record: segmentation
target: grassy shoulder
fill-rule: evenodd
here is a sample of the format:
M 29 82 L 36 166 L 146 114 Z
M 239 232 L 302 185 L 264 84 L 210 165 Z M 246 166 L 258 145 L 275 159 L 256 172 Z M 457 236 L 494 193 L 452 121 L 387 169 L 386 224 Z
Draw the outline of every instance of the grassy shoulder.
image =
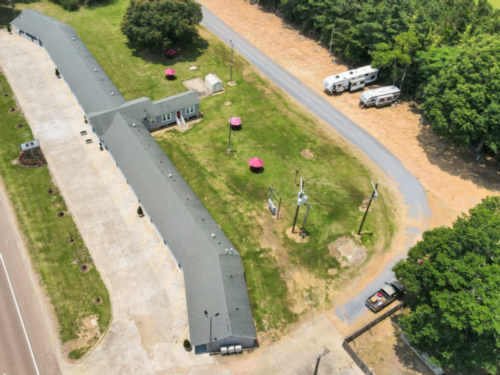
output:
M 360 160 L 351 154 L 316 122 L 316 118 L 290 100 L 266 80 L 262 79 L 242 57 L 235 54 L 233 79 L 238 83 L 235 87 L 224 84 L 225 92 L 202 100 L 203 119 L 187 132 L 168 131 L 157 136 L 157 140 L 215 219 L 242 254 L 254 315 L 259 331 L 279 330 L 307 309 L 312 288 L 310 277 L 326 283 L 344 273 L 337 259 L 329 254 L 328 245 L 342 235 L 352 236 L 357 230 L 363 214 L 359 209 L 363 199 L 370 195 L 372 175 Z M 229 82 L 230 49 L 214 36 L 201 27 L 201 36 L 192 45 L 179 47 L 175 60 L 167 60 L 161 53 L 142 49 L 129 43 L 119 29 L 128 1 L 120 0 L 106 6 L 82 9 L 77 12 L 66 12 L 56 5 L 44 1 L 21 6 L 41 11 L 73 26 L 127 100 L 145 96 L 156 100 L 185 91 L 184 81 L 214 73 L 224 82 Z M 382 185 L 380 197 L 373 206 L 364 228 L 368 234 L 355 240 L 367 247 L 369 257 L 389 247 L 395 229 L 393 199 Z M 285 235 L 294 218 L 298 188 L 294 184 L 295 170 L 304 178 L 312 206 L 307 223 L 308 243 L 297 243 Z M 274 220 L 266 207 L 270 184 L 282 199 L 281 220 Z M 232 154 L 226 154 L 228 131 L 227 120 L 230 115 L 242 117 L 244 127 L 232 137 Z M 265 163 L 263 174 L 254 174 L 249 171 L 247 160 L 251 157 L 261 157 Z M 166 66 L 176 69 L 176 80 L 167 81 L 163 73 Z M 302 207 L 297 224 L 302 225 L 305 211 Z M 328 290 L 324 289 L 324 301 L 328 302 Z
M 111 308 L 109 294 L 96 269 L 92 265 L 92 260 L 70 215 L 59 218 L 57 213 L 68 211 L 64 201 L 53 182 L 47 167 L 33 168 L 25 168 L 11 163 L 19 156 L 20 151 L 19 144 L 33 139 L 33 135 L 25 119 L 19 111 L 11 112 L 9 110 L 17 107 L 12 91 L 5 77 L 0 73 L 0 132 L 0 173 L 16 212 L 17 218 L 26 239 L 33 264 L 40 277 L 52 304 L 60 330 L 60 338 L 63 343 L 78 339 L 85 328 L 84 321 L 91 316 L 96 316 L 101 334 L 107 329 L 111 318 Z M 78 269 L 83 264 L 89 264 L 91 269 L 85 274 Z M 93 303 L 94 297 L 100 297 L 104 302 L 98 306 Z M 16 128 L 17 124 L 23 124 L 23 128 Z M 47 193 L 52 189 L 52 194 Z M 75 241 L 70 243 L 70 238 Z

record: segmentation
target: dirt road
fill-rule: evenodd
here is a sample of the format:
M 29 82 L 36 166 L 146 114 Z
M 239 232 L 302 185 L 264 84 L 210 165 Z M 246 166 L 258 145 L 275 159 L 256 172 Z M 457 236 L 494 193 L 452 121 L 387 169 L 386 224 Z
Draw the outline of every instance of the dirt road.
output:
M 455 150 L 434 134 L 426 124 L 419 109 L 406 104 L 380 109 L 360 109 L 358 105 L 360 92 L 331 97 L 324 93 L 322 84 L 324 77 L 350 69 L 346 66 L 331 62 L 333 58 L 328 56 L 328 51 L 288 26 L 278 17 L 240 0 L 201 0 L 204 7 L 204 25 L 226 42 L 232 39 L 237 41 L 235 48 L 300 103 L 304 105 L 349 141 L 357 146 L 391 177 L 397 182 L 405 200 L 406 215 L 402 223 L 403 229 L 395 239 L 393 251 L 383 258 L 372 261 L 369 274 L 355 281 L 347 290 L 335 297 L 336 310 L 326 314 L 342 333 L 348 332 L 372 317 L 363 310 L 365 294 L 391 277 L 391 267 L 419 237 L 422 230 L 438 226 L 451 224 L 458 216 L 480 202 L 481 198 L 497 193 L 500 182 L 494 161 L 482 159 L 477 163 L 472 155 Z M 372 142 L 362 131 L 353 131 L 353 122 L 377 140 Z M 427 218 L 427 200 L 433 215 Z M 275 63 L 294 76 L 286 76 Z M 315 101 L 303 93 L 310 93 L 314 91 Z M 214 22 L 216 16 L 226 24 Z M 263 63 L 266 58 L 273 59 L 272 63 Z M 326 106 L 322 102 L 331 104 L 333 111 Z M 338 114 L 333 107 L 343 112 Z M 415 177 L 419 182 L 413 184 Z M 384 155 L 386 149 L 391 152 Z
M 403 164 L 422 184 L 426 190 L 433 216 L 429 227 L 448 225 L 459 215 L 477 204 L 483 197 L 497 193 L 500 187 L 499 173 L 494 162 L 483 159 L 476 163 L 475 157 L 465 152 L 459 152 L 434 134 L 428 126 L 421 124 L 422 115 L 418 108 L 412 108 L 406 103 L 395 108 L 371 109 L 362 110 L 358 107 L 360 91 L 352 94 L 346 93 L 339 96 L 326 96 L 322 85 L 324 77 L 350 69 L 345 65 L 333 63 L 334 56 L 328 57 L 328 50 L 284 23 L 282 19 L 242 0 L 200 0 L 202 4 L 261 51 L 338 109 L 350 119 L 369 133 L 397 157 Z

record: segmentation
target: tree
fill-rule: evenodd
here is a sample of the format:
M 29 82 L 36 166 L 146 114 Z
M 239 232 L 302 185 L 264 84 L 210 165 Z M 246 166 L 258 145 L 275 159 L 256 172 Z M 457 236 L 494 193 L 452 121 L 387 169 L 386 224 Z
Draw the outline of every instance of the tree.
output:
M 183 343 L 183 348 L 184 346 L 185 350 L 189 350 L 191 347 L 190 341 L 187 339 L 185 339 Z
M 164 49 L 173 44 L 190 44 L 198 34 L 198 30 L 197 25 L 201 22 L 202 18 L 201 5 L 191 0 L 132 0 L 125 14 L 121 27 L 122 31 L 132 43 L 137 43 L 147 48 Z
M 472 144 L 481 146 L 485 145 L 497 155 L 500 151 L 500 40 L 498 36 L 486 35 L 481 35 L 476 37 L 466 38 L 463 43 L 459 45 L 457 53 L 447 59 L 445 66 L 434 76 L 430 80 L 425 89 L 424 113 L 437 133 L 450 139 L 453 144 L 460 147 L 466 147 Z
M 409 250 L 407 260 L 399 261 L 394 268 L 396 276 L 413 296 L 409 301 L 410 313 L 401 318 L 400 323 L 413 345 L 429 354 L 436 363 L 454 368 L 462 374 L 474 374 L 483 369 L 493 374 L 497 372 L 500 359 L 500 197 L 491 197 L 485 199 L 477 206 L 469 211 L 469 216 L 463 215 L 449 228 L 442 227 L 425 232 L 422 240 Z
M 56 67 L 55 71 L 55 75 L 59 78 L 60 77 L 60 73 Z
M 144 215 L 143 210 L 141 206 L 139 206 L 137 210 L 137 212 L 138 216 L 142 216 Z

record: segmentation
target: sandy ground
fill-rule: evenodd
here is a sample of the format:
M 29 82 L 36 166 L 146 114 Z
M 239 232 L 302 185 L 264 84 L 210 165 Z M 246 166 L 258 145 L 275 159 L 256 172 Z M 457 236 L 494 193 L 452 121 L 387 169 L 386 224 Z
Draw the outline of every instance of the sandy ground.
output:
M 461 213 L 466 212 L 484 197 L 497 193 L 500 186 L 500 181 L 495 162 L 483 158 L 477 163 L 474 156 L 467 152 L 460 152 L 451 147 L 433 133 L 429 126 L 421 124 L 422 115 L 418 108 L 412 108 L 406 103 L 393 107 L 367 109 L 363 110 L 358 107 L 360 92 L 343 94 L 338 96 L 327 96 L 324 92 L 322 84 L 325 77 L 346 70 L 350 67 L 332 62 L 335 56 L 328 57 L 328 50 L 320 46 L 316 42 L 283 23 L 282 19 L 242 0 L 201 0 L 200 2 L 264 53 L 317 92 L 326 97 L 328 101 L 378 140 L 396 156 L 415 177 L 419 179 L 426 190 L 433 216 L 429 226 L 433 227 L 451 224 Z
M 415 375 L 434 375 L 421 359 L 407 346 L 400 336 L 401 330 L 397 323 L 399 312 L 383 321 L 365 333 L 354 340 L 350 345 L 358 355 L 373 372 L 378 375 L 392 375 L 396 374 Z

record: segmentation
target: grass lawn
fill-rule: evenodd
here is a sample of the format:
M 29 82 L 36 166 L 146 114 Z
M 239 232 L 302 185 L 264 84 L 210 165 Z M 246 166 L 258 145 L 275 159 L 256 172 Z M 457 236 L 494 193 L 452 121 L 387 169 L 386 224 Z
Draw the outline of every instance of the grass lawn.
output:
M 311 273 L 312 277 L 323 281 L 334 279 L 328 272 L 340 268 L 338 261 L 329 255 L 328 245 L 340 236 L 356 232 L 363 214 L 359 209 L 362 199 L 371 194 L 370 173 L 359 160 L 350 154 L 316 123 L 316 119 L 259 76 L 241 56 L 235 55 L 234 73 L 235 87 L 225 85 L 225 93 L 201 100 L 203 119 L 187 132 L 168 131 L 156 137 L 159 143 L 242 255 L 255 319 L 260 332 L 281 328 L 308 307 L 310 290 L 309 278 L 296 279 L 294 271 Z M 230 49 L 201 27 L 201 36 L 192 45 L 179 48 L 176 59 L 168 60 L 158 52 L 144 50 L 129 43 L 120 31 L 120 24 L 129 0 L 118 0 L 110 5 L 68 12 L 46 1 L 21 6 L 39 10 L 73 26 L 127 100 L 146 96 L 156 100 L 187 90 L 181 82 L 215 72 L 224 82 L 229 81 Z M 394 202 L 382 185 L 380 195 L 368 217 L 364 231 L 371 233 L 360 238 L 371 256 L 389 247 L 395 228 L 393 217 Z M 308 243 L 296 243 L 285 234 L 294 218 L 298 188 L 293 185 L 296 169 L 305 180 L 312 206 L 307 225 Z M 266 206 L 270 184 L 274 186 L 282 201 L 282 221 L 273 220 Z M 230 114 L 243 118 L 243 128 L 234 135 L 231 155 L 226 154 L 228 131 L 227 119 Z M 247 160 L 255 156 L 262 158 L 266 165 L 263 173 L 255 174 L 249 171 Z M 168 66 L 177 70 L 177 81 L 166 81 L 162 71 Z M 308 160 L 300 154 L 307 147 L 315 156 Z M 297 223 L 302 224 L 305 211 L 302 207 Z M 188 69 L 193 65 L 200 67 L 196 72 Z M 294 304 L 301 308 L 290 308 Z
M 28 169 L 10 163 L 19 156 L 20 151 L 19 144 L 33 139 L 33 135 L 25 119 L 18 111 L 10 113 L 8 109 L 16 107 L 11 89 L 4 76 L 0 73 L 0 134 L 0 172 L 16 211 L 17 217 L 28 243 L 28 248 L 34 265 L 40 276 L 52 303 L 60 328 L 60 337 L 63 343 L 78 338 L 79 331 L 83 328 L 82 319 L 95 314 L 99 317 L 98 321 L 101 333 L 108 327 L 111 317 L 111 308 L 108 291 L 101 279 L 99 273 L 94 267 L 87 273 L 79 272 L 79 266 L 83 263 L 93 263 L 70 215 L 59 218 L 55 217 L 59 212 L 67 210 L 64 200 L 58 192 L 46 167 Z M 94 297 L 100 297 L 104 300 L 101 305 L 96 306 L 92 301 Z M 76 257 L 81 264 L 72 264 Z M 16 124 L 24 124 L 23 128 L 16 128 Z M 49 188 L 56 192 L 52 194 L 47 193 Z M 74 243 L 68 243 L 70 238 L 76 239 Z M 8 93 L 8 97 L 2 96 Z
M 490 2 L 493 6 L 496 9 L 500 9 L 500 0 L 490 0 Z

